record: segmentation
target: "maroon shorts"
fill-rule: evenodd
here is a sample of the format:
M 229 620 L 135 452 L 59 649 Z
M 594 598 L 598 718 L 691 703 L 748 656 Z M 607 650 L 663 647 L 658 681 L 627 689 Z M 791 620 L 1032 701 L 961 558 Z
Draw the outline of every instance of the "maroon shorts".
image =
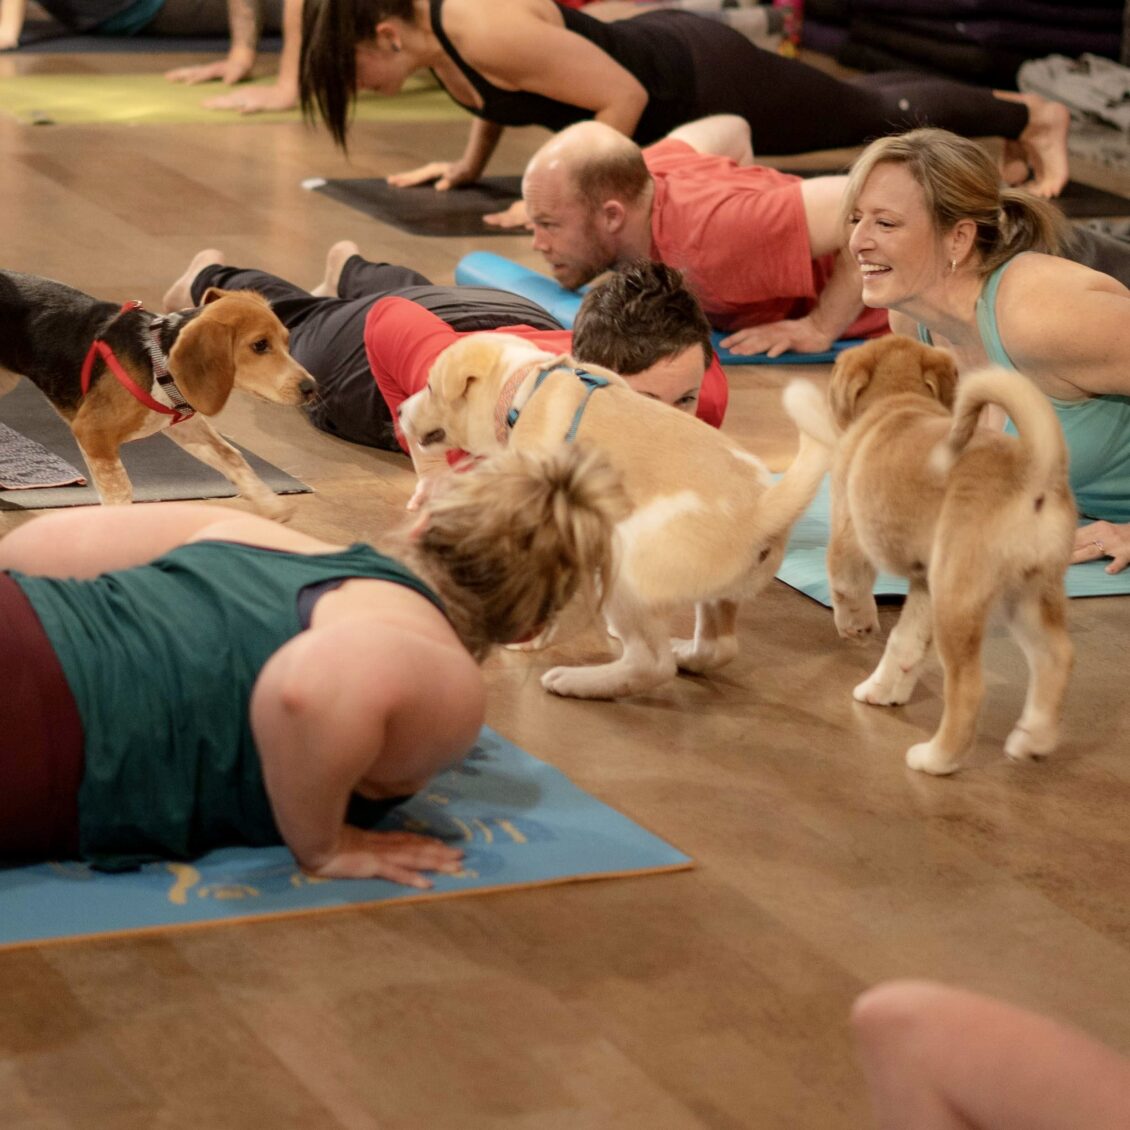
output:
M 6 573 L 0 572 L 0 860 L 74 858 L 78 851 L 78 793 L 83 771 L 83 736 L 80 716 L 58 660 L 39 620 L 22 590 Z

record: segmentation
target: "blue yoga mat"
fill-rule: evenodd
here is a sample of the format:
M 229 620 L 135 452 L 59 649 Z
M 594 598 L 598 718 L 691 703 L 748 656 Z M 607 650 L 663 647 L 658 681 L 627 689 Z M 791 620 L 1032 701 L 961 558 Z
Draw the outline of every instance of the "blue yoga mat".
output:
M 682 870 L 693 866 L 689 857 L 575 786 L 565 776 L 485 727 L 475 748 L 461 764 L 436 778 L 427 789 L 379 825 L 435 835 L 465 848 L 464 870 L 456 875 L 434 874 L 434 889 L 424 892 L 382 880 L 320 880 L 301 873 L 286 847 L 222 849 L 191 863 L 151 863 L 134 872 L 103 875 L 77 863 L 57 863 L 0 869 L 0 948 L 48 941 L 273 917 L 382 902 L 396 903 L 582 880 Z
M 830 506 L 829 481 L 826 477 L 813 503 L 793 528 L 787 551 L 776 576 L 780 580 L 829 608 L 833 606 L 826 568 L 826 556 L 830 525 Z M 1118 596 L 1130 594 L 1130 569 L 1114 575 L 1105 573 L 1104 560 L 1069 566 L 1065 586 L 1068 597 Z M 876 597 L 891 599 L 905 596 L 909 586 L 904 578 L 880 573 L 874 589 Z
M 571 291 L 561 287 L 554 279 L 494 253 L 477 251 L 468 254 L 457 264 L 454 277 L 457 284 L 489 286 L 519 294 L 538 303 L 567 328 L 571 329 L 585 291 Z M 719 345 L 725 334 L 716 331 L 712 335 L 715 350 L 722 364 L 808 364 L 832 362 L 842 349 L 861 344 L 861 339 L 837 341 L 830 350 L 822 353 L 787 353 L 771 358 L 763 354 L 733 354 Z

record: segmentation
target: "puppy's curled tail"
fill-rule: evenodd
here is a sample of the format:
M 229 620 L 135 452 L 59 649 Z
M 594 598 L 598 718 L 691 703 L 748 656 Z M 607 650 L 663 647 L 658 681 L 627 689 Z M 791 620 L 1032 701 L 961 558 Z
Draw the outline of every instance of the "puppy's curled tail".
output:
M 788 469 L 766 489 L 760 500 L 757 517 L 757 538 L 769 541 L 784 536 L 812 501 L 831 462 L 832 446 L 836 441 L 836 431 L 822 391 L 809 381 L 796 380 L 787 387 L 783 398 L 786 409 L 797 424 L 800 431 L 799 451 Z
M 1017 429 L 1028 469 L 1028 483 L 1034 490 L 1042 490 L 1047 483 L 1065 476 L 1068 457 L 1061 426 L 1047 398 L 1029 379 L 1018 373 L 993 365 L 968 374 L 960 379 L 953 411 L 954 420 L 947 438 L 934 453 L 934 464 L 947 472 L 974 436 L 981 411 L 986 405 L 993 404 L 1002 407 Z
M 575 444 L 538 454 L 512 449 L 485 460 L 466 473 L 450 476 L 441 492 L 427 504 L 423 527 L 413 540 L 416 562 L 443 599 L 449 617 L 471 654 L 483 659 L 493 644 L 525 640 L 545 628 L 578 590 L 587 592 L 595 609 L 595 577 L 602 575 L 607 592 L 613 564 L 612 537 L 614 525 L 629 513 L 630 505 L 621 478 L 602 455 Z

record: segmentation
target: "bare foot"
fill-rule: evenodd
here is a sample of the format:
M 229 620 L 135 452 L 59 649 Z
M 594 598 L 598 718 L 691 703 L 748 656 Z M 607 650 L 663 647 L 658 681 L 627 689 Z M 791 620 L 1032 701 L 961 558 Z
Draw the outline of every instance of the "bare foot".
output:
M 324 278 L 310 293 L 319 297 L 337 297 L 340 277 L 345 264 L 352 256 L 361 254 L 358 246 L 354 241 L 344 240 L 333 244 L 327 253 Z
M 196 254 L 184 272 L 171 286 L 166 292 L 163 299 L 163 308 L 165 312 L 171 312 L 192 307 L 191 286 L 197 275 L 206 267 L 223 263 L 223 253 L 216 249 L 205 249 Z
M 1070 123 L 1070 114 L 1066 106 L 1033 93 L 1019 93 L 995 91 L 996 95 L 1007 100 L 1021 102 L 1028 107 L 1028 123 L 1018 140 L 1032 175 L 1026 186 L 1033 194 L 1048 198 L 1060 195 L 1069 178 L 1067 139 Z

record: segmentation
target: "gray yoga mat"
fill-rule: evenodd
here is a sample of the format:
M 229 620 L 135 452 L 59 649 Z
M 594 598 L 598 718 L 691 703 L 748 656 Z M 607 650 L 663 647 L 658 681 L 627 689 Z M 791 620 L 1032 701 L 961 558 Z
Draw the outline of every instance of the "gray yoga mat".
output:
M 121 458 L 133 485 L 135 501 L 190 500 L 235 497 L 236 491 L 227 479 L 188 454 L 161 433 L 123 445 Z M 21 381 L 12 392 L 0 399 L 0 423 L 46 448 L 49 452 L 81 471 L 86 466 L 68 427 L 31 382 Z M 0 510 L 25 510 L 99 504 L 99 497 L 90 484 L 33 489 L 0 490 Z M 264 482 L 278 494 L 311 493 L 311 488 L 240 446 L 241 453 Z

